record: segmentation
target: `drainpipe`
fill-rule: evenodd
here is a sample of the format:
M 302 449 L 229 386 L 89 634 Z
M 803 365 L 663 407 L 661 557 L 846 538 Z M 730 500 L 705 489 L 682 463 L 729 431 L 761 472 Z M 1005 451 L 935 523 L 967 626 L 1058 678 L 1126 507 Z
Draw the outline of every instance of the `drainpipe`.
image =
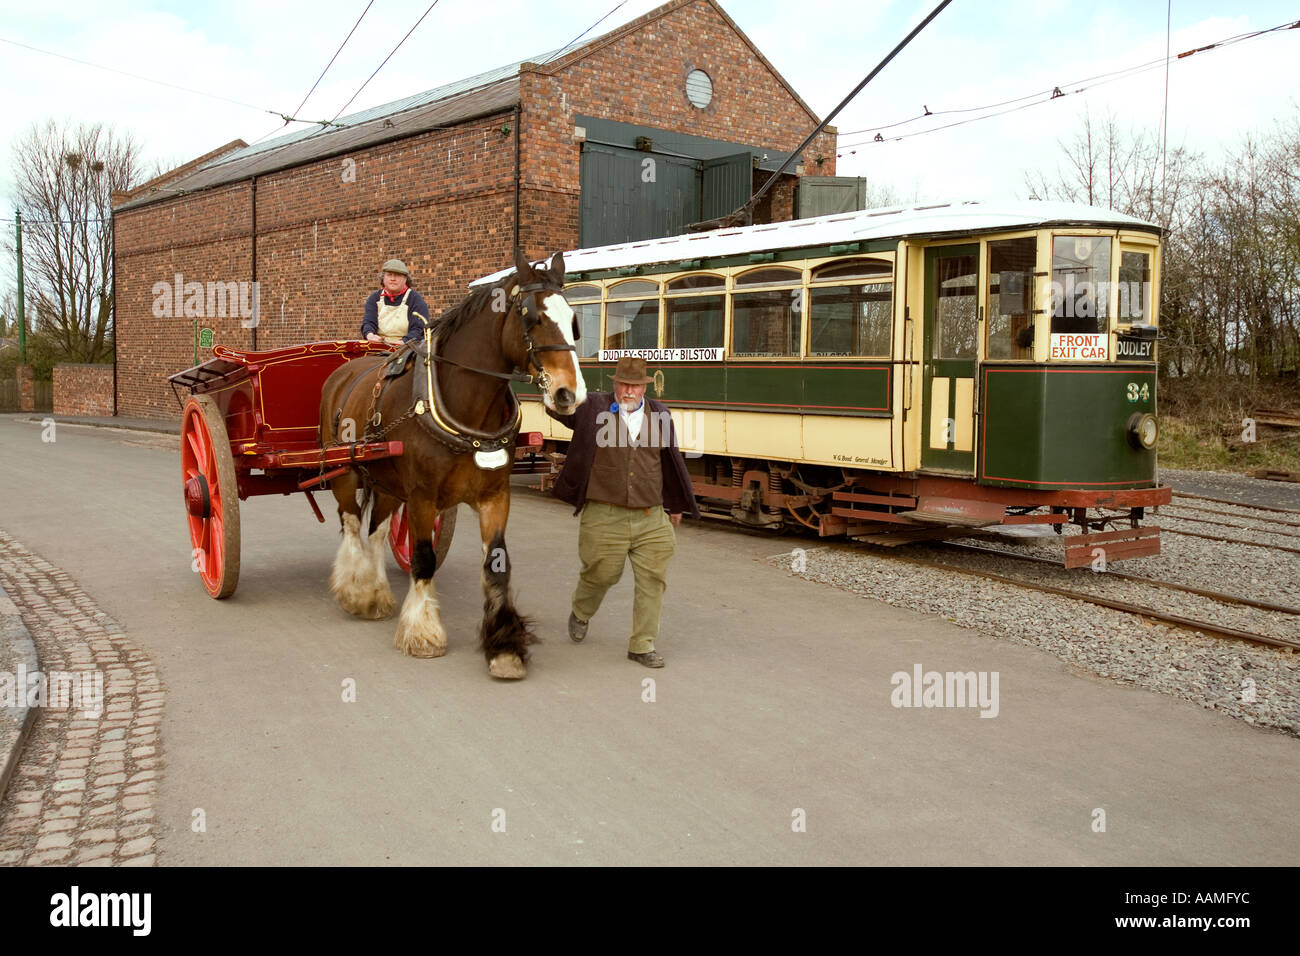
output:
M 250 178 L 251 199 L 251 279 L 254 284 L 253 288 L 258 291 L 257 323 L 260 325 L 260 291 L 257 286 L 257 234 L 256 219 L 257 197 L 257 176 L 255 175 Z M 257 351 L 257 324 L 254 324 L 251 329 L 251 350 Z
M 508 251 L 507 261 L 513 263 L 515 250 L 520 247 L 520 203 L 521 191 L 520 187 L 521 167 L 520 161 L 521 155 L 521 129 L 522 101 L 516 107 L 514 113 L 515 149 L 514 176 L 514 216 L 513 247 Z

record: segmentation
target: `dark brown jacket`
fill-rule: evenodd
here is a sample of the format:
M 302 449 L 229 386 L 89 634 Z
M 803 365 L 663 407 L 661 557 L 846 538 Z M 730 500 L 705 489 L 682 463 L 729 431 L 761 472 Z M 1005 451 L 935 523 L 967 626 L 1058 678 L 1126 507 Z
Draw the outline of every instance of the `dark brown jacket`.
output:
M 565 461 L 554 487 L 555 496 L 573 505 L 577 515 L 587 501 L 587 487 L 596 451 L 597 419 L 600 412 L 609 410 L 615 398 L 612 392 L 589 393 L 586 400 L 573 414 L 565 416 L 546 409 L 548 415 L 573 430 Z M 699 514 L 686 465 L 677 444 L 674 426 L 664 404 L 647 397 L 645 401 L 647 416 L 661 413 L 669 423 L 669 444 L 661 449 L 661 467 L 663 483 L 663 506 L 670 514 L 683 513 L 698 518 Z

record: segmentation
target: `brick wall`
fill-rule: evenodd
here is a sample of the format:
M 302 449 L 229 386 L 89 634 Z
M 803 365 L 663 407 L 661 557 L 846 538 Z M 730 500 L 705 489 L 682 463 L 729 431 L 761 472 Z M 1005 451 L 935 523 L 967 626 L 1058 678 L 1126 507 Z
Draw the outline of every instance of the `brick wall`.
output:
M 448 129 L 430 132 L 260 177 L 256 184 L 256 275 L 259 310 L 256 347 L 263 349 L 322 339 L 358 337 L 365 297 L 379 286 L 379 266 L 389 258 L 401 258 L 413 272 L 413 284 L 436 312 L 460 301 L 468 281 L 509 264 L 514 214 L 514 136 L 499 132 L 514 116 L 509 112 Z M 215 342 L 241 349 L 252 348 L 252 332 L 239 314 L 208 315 L 184 315 L 184 301 L 167 311 L 165 298 L 180 273 L 183 282 L 253 282 L 252 185 L 246 181 L 116 214 L 119 414 L 166 418 L 175 415 L 175 402 L 165 378 L 194 363 L 194 328 L 212 327 Z M 157 311 L 158 288 L 165 296 Z
M 113 416 L 113 365 L 59 364 L 53 367 L 53 410 L 55 415 L 74 416 Z
M 247 180 L 116 213 L 118 414 L 171 419 L 177 411 L 166 377 L 194 362 L 194 329 L 212 327 L 218 344 L 251 349 L 254 337 L 239 314 L 213 315 L 185 315 L 184 283 L 257 283 L 260 312 L 256 341 L 259 350 L 313 340 L 358 337 L 364 298 L 379 285 L 378 266 L 390 257 L 403 259 L 434 313 L 459 301 L 468 281 L 512 263 L 515 190 L 515 112 L 507 111 L 448 129 L 432 131 L 259 177 L 256 182 L 256 230 L 253 221 L 254 186 Z M 521 73 L 520 237 L 526 252 L 536 258 L 578 243 L 580 146 L 571 141 L 577 113 L 741 143 L 793 150 L 817 121 L 710 0 L 695 0 L 661 8 L 599 43 L 542 68 L 532 66 Z M 689 104 L 684 93 L 685 75 L 697 67 L 711 74 L 714 101 L 702 111 Z M 808 150 L 805 175 L 834 175 L 834 135 L 827 133 Z M 774 189 L 769 214 L 774 220 L 791 217 L 791 179 Z M 165 298 L 180 274 L 182 295 L 167 310 Z M 811 159 L 820 152 L 826 160 L 819 168 Z

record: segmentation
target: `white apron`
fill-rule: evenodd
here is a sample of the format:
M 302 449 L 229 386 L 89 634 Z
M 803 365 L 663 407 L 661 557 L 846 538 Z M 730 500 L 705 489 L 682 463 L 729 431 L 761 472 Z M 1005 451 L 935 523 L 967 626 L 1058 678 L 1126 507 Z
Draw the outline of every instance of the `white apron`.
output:
M 409 315 L 409 308 L 406 303 L 411 291 L 409 287 L 400 301 L 393 305 L 388 305 L 382 292 L 378 300 L 378 333 L 387 343 L 400 345 L 410 330 Z

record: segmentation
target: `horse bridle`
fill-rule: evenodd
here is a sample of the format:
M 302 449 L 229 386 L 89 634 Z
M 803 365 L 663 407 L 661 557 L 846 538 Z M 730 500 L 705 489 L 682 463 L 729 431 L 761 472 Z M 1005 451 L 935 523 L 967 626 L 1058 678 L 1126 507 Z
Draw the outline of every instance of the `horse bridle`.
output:
M 470 366 L 435 353 L 431 346 L 428 356 L 434 361 L 452 365 L 475 373 L 517 382 L 535 384 L 544 392 L 550 391 L 551 379 L 536 353 L 547 351 L 576 351 L 576 346 L 571 344 L 539 345 L 532 339 L 532 331 L 538 327 L 543 320 L 536 312 L 532 293 L 542 291 L 562 293 L 562 289 L 548 286 L 540 282 L 517 287 L 511 295 L 512 304 L 517 305 L 520 311 L 522 335 L 527 357 L 525 370 L 508 373 L 497 372 Z M 575 316 L 574 331 L 575 339 L 580 335 Z M 537 368 L 537 375 L 530 374 L 527 368 Z

